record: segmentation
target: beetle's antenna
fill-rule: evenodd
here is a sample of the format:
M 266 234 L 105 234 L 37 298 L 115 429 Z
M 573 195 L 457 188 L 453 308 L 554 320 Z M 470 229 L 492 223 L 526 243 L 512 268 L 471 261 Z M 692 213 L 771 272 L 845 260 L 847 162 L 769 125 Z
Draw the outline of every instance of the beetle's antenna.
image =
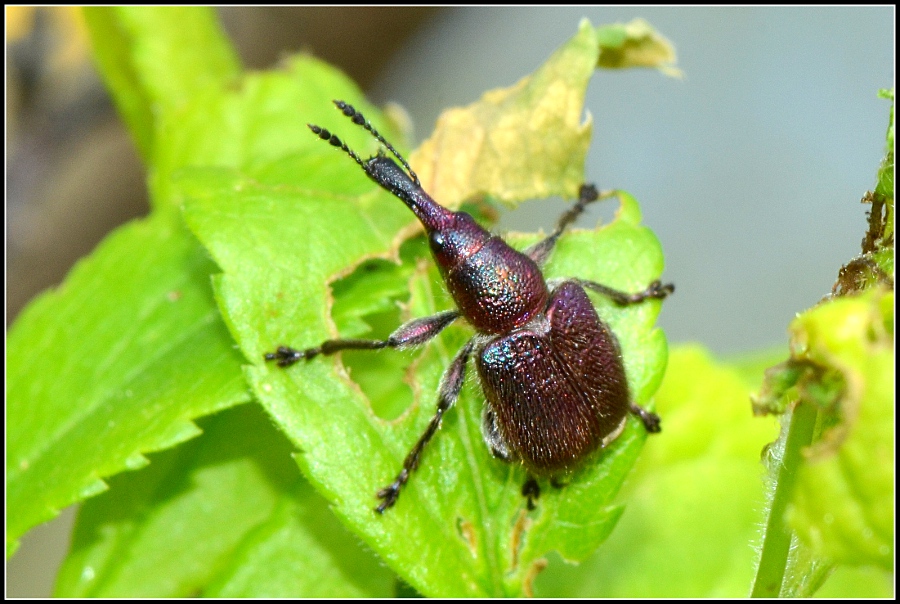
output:
M 340 100 L 333 100 L 334 104 L 341 110 L 344 115 L 350 118 L 353 123 L 361 126 L 368 131 L 396 157 L 404 167 L 415 184 L 420 187 L 420 182 L 417 176 L 408 163 L 398 151 L 378 132 L 364 116 L 352 106 Z
M 316 134 L 319 138 L 328 142 L 333 146 L 341 148 L 345 152 L 368 173 L 365 163 L 360 158 L 360 157 L 335 135 L 331 133 L 326 129 L 316 125 L 308 124 L 308 126 L 314 134 Z

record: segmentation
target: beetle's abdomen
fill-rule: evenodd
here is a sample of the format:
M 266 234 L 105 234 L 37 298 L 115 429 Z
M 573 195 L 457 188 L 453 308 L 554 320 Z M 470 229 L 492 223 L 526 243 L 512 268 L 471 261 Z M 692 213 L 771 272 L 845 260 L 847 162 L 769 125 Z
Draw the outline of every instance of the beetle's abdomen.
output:
M 458 307 L 473 327 L 484 333 L 501 334 L 522 326 L 545 309 L 548 293 L 540 268 L 531 258 L 513 249 L 500 239 L 493 236 L 476 252 L 452 268 L 445 276 L 445 282 Z
M 584 290 L 575 282 L 564 282 L 553 292 L 546 311 L 550 331 L 543 333 L 525 329 L 497 338 L 486 345 L 477 359 L 477 366 L 488 404 L 495 415 L 500 435 L 512 457 L 517 457 L 532 472 L 538 475 L 551 475 L 571 468 L 600 446 L 605 438 L 619 429 L 629 409 L 629 393 L 620 350 L 615 336 L 599 318 Z

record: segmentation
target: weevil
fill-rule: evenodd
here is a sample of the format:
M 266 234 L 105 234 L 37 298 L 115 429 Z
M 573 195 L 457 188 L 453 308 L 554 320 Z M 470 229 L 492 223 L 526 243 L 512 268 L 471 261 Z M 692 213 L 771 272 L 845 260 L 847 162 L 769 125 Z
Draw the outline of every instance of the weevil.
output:
M 593 185 L 582 185 L 577 203 L 560 218 L 552 234 L 521 252 L 477 224 L 468 213 L 449 211 L 431 198 L 404 157 L 352 106 L 340 100 L 333 103 L 352 122 L 368 131 L 401 165 L 382 151 L 365 161 L 335 135 L 320 126 L 308 124 L 315 135 L 346 153 L 371 179 L 405 203 L 424 226 L 434 260 L 457 308 L 404 323 L 385 340 L 338 339 L 325 341 L 317 347 L 302 349 L 280 346 L 264 358 L 285 368 L 299 361 L 350 349 L 410 348 L 427 343 L 457 319 L 464 318 L 477 332 L 452 359 L 440 382 L 436 412 L 404 460 L 402 468 L 391 483 L 377 492 L 379 514 L 393 506 L 439 427 L 444 414 L 453 406 L 462 389 L 468 361 L 473 357 L 486 402 L 482 417 L 482 436 L 494 457 L 524 466 L 528 476 L 521 490 L 531 510 L 540 492 L 535 476 L 549 478 L 553 484 L 621 434 L 629 413 L 639 416 L 648 432 L 660 432 L 660 417 L 632 403 L 618 339 L 594 308 L 585 290 L 596 291 L 622 306 L 663 298 L 674 292 L 674 286 L 657 280 L 638 293 L 626 293 L 589 280 L 573 278 L 547 282 L 541 270 L 561 235 L 593 201 L 615 195 L 616 191 L 599 192 Z

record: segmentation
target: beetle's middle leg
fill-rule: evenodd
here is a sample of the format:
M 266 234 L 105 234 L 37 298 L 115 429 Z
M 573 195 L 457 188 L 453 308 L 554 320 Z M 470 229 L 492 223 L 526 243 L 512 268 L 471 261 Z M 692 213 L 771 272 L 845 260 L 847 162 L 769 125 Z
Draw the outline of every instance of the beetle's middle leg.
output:
M 453 405 L 458 398 L 464 382 L 466 364 L 471 353 L 475 346 L 474 340 L 470 340 L 458 354 L 444 373 L 439 390 L 439 398 L 437 408 L 425 431 L 405 458 L 402 469 L 392 483 L 379 491 L 377 497 L 383 500 L 374 510 L 381 514 L 388 508 L 394 505 L 403 486 L 408 480 L 412 471 L 417 468 L 422 452 L 439 427 L 444 413 Z
M 596 282 L 582 279 L 573 279 L 582 286 L 593 291 L 601 294 L 609 298 L 618 305 L 625 306 L 639 303 L 649 299 L 663 299 L 674 292 L 674 284 L 664 284 L 659 280 L 655 280 L 646 288 L 640 292 L 632 293 L 624 292 Z

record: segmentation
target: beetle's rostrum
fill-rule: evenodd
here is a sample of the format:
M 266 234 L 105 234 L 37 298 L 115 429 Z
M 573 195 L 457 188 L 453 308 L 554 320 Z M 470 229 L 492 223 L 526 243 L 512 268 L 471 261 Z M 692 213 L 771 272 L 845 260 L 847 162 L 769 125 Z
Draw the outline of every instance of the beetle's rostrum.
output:
M 338 339 L 325 341 L 316 348 L 296 349 L 284 346 L 264 356 L 281 367 L 348 349 L 408 348 L 426 343 L 461 316 L 478 332 L 458 353 L 445 372 L 439 386 L 437 411 L 407 456 L 395 480 L 376 494 L 381 501 L 374 511 L 381 513 L 396 503 L 401 490 L 419 464 L 424 449 L 439 427 L 444 413 L 455 403 L 463 386 L 467 362 L 473 356 L 486 401 L 482 423 L 483 438 L 495 458 L 523 465 L 529 475 L 522 489 L 530 510 L 540 491 L 535 477 L 549 478 L 553 484 L 584 461 L 592 452 L 609 444 L 622 432 L 629 412 L 639 416 L 648 432 L 660 432 L 660 417 L 632 403 L 618 339 L 595 310 L 585 290 L 597 292 L 624 306 L 653 298 L 662 299 L 674 291 L 674 285 L 654 281 L 642 292 L 626 293 L 595 282 L 574 278 L 547 282 L 540 269 L 565 229 L 594 201 L 616 195 L 616 191 L 599 192 L 593 185 L 582 185 L 578 202 L 560 218 L 554 232 L 521 253 L 476 223 L 469 214 L 445 209 L 430 197 L 407 162 L 354 107 L 339 100 L 334 104 L 354 123 L 369 131 L 402 165 L 382 153 L 365 161 L 329 130 L 309 124 L 314 134 L 347 153 L 371 179 L 405 203 L 425 227 L 432 254 L 457 308 L 404 323 L 385 340 Z

